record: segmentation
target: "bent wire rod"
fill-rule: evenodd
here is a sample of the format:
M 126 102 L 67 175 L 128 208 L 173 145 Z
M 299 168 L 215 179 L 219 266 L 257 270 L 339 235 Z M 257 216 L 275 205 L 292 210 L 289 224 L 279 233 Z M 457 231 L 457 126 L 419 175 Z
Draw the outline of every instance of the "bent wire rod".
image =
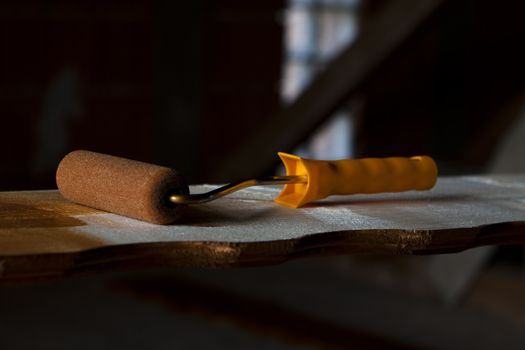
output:
M 169 202 L 176 204 L 199 204 L 208 202 L 222 197 L 229 194 L 251 186 L 266 185 L 292 184 L 307 183 L 307 175 L 294 175 L 292 176 L 271 176 L 253 179 L 243 180 L 231 183 L 205 193 L 193 194 L 186 195 L 182 194 L 173 194 L 169 196 Z

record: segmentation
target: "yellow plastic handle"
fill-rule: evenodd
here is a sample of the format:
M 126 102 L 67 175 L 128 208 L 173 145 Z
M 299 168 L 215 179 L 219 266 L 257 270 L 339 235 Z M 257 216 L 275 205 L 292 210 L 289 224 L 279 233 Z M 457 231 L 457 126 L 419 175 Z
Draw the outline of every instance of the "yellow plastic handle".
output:
M 396 192 L 412 190 L 430 190 L 435 184 L 437 179 L 437 167 L 433 159 L 427 156 L 417 156 L 409 158 L 398 157 L 327 161 L 306 159 L 293 155 L 280 152 L 278 154 L 284 163 L 287 175 L 306 175 L 308 179 L 307 184 L 288 184 L 274 201 L 279 204 L 290 207 L 296 208 L 313 201 L 332 195 L 367 194 L 385 192 Z

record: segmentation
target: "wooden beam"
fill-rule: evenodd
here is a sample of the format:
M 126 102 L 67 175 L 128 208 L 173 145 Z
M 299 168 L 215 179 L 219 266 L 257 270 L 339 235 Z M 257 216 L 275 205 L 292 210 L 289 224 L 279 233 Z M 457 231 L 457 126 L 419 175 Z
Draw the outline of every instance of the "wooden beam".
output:
M 295 147 L 340 106 L 347 101 L 349 97 L 381 63 L 388 56 L 406 40 L 437 10 L 444 0 L 403 0 L 401 1 L 388 1 L 381 10 L 362 25 L 361 32 L 356 41 L 339 55 L 311 84 L 291 105 L 285 107 L 262 124 L 257 133 L 246 140 L 245 145 L 232 155 L 229 161 L 217 166 L 213 177 L 219 181 L 228 181 L 239 178 L 256 176 L 265 173 L 276 163 L 276 151 L 289 151 Z

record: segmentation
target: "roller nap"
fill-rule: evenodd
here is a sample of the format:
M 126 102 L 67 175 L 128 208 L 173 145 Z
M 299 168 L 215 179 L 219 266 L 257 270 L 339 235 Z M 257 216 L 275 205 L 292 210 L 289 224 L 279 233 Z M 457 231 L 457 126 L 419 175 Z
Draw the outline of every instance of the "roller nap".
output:
M 56 175 L 57 186 L 61 194 L 67 199 L 80 204 L 137 219 L 157 224 L 166 224 L 174 222 L 180 214 L 181 207 L 170 203 L 167 199 L 170 193 L 188 194 L 189 190 L 186 181 L 177 171 L 169 168 L 103 154 L 80 150 L 69 153 L 59 164 Z

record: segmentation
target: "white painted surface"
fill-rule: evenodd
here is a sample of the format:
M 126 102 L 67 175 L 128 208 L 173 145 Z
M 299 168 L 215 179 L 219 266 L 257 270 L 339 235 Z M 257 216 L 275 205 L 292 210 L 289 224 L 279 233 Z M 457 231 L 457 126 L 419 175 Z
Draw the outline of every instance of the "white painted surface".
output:
M 71 228 L 77 231 L 115 243 L 163 242 L 168 241 L 209 241 L 250 242 L 294 239 L 313 234 L 340 231 L 397 229 L 411 231 L 476 227 L 493 223 L 525 220 L 525 176 L 473 176 L 469 177 L 441 178 L 433 190 L 421 192 L 390 193 L 373 195 L 336 196 L 298 209 L 292 209 L 279 206 L 271 200 L 279 193 L 279 188 L 256 187 L 242 191 L 207 204 L 188 208 L 183 220 L 178 224 L 166 226 L 155 225 L 107 213 L 75 216 L 88 225 Z M 215 186 L 206 185 L 191 188 L 194 193 L 209 190 Z

